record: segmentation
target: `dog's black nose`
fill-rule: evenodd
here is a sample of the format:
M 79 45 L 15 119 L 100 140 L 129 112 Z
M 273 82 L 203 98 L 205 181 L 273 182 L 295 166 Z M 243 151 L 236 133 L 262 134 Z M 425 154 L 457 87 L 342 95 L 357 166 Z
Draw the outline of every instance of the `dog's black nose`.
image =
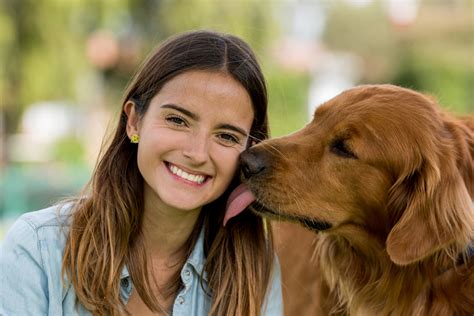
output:
M 251 148 L 242 153 L 240 157 L 240 161 L 241 169 L 245 178 L 250 178 L 250 177 L 260 173 L 266 168 L 266 163 L 264 157 L 256 151 Z

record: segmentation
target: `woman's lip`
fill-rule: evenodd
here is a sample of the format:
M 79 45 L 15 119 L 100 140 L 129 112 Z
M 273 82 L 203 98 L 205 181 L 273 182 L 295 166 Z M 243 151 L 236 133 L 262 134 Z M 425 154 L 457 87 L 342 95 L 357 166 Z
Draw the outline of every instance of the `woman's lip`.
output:
M 171 177 L 178 181 L 187 185 L 193 186 L 196 187 L 201 187 L 205 185 L 209 182 L 210 176 L 206 176 L 203 174 L 199 174 L 202 175 L 204 177 L 204 181 L 200 183 L 198 182 L 192 181 L 177 175 L 172 172 L 170 168 L 172 166 L 177 166 L 175 167 L 179 168 L 178 166 L 170 163 L 165 162 L 165 166 L 167 170 Z
M 207 174 L 199 172 L 194 171 L 181 166 L 176 164 L 165 161 L 165 165 L 167 166 L 168 170 L 169 170 L 171 166 L 174 166 L 189 174 L 200 176 L 204 176 L 206 178 L 211 178 L 211 176 Z

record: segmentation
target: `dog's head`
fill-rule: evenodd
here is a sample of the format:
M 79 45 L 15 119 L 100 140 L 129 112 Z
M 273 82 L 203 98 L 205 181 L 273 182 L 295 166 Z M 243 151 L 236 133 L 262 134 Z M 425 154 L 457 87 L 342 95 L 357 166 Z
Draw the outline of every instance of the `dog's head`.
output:
M 347 91 L 320 106 L 315 112 L 313 120 L 304 128 L 291 135 L 263 142 L 242 153 L 241 160 L 245 184 L 256 198 L 253 210 L 264 216 L 299 222 L 312 229 L 344 234 L 354 239 L 360 233 L 368 234 L 385 243 L 387 252 L 393 262 L 403 265 L 418 261 L 457 240 L 468 243 L 474 228 L 472 198 L 467 188 L 472 186 L 474 166 L 468 143 L 462 139 L 470 136 L 471 147 L 473 132 L 466 129 L 463 134 L 457 131 L 456 122 L 441 113 L 434 100 L 414 91 L 389 85 L 360 86 Z M 241 188 L 241 192 L 247 192 L 247 202 L 252 201 L 247 191 Z M 234 210 L 232 216 L 239 212 Z

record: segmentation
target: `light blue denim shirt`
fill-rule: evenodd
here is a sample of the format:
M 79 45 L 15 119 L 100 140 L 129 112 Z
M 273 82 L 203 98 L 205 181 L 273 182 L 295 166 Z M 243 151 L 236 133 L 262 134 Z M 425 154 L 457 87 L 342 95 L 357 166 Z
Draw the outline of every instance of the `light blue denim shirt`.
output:
M 13 224 L 2 243 L 0 251 L 0 315 L 4 316 L 17 315 L 91 315 L 84 307 L 76 303 L 76 297 L 74 289 L 70 284 L 63 285 L 61 275 L 61 265 L 68 229 L 68 208 L 64 208 L 58 217 L 57 206 L 38 211 L 24 214 Z M 175 299 L 172 312 L 173 316 L 194 316 L 207 315 L 211 305 L 211 299 L 202 288 L 200 282 L 200 276 L 204 266 L 205 260 L 203 249 L 203 232 L 200 236 L 190 256 L 181 270 L 181 276 L 184 287 L 180 291 Z M 262 308 L 262 314 L 272 316 L 283 315 L 283 308 L 279 262 L 275 260 L 275 268 L 265 304 Z M 127 302 L 133 290 L 133 285 L 127 269 L 125 266 L 121 274 L 121 294 L 123 301 Z M 206 275 L 204 274 L 204 285 L 206 285 Z

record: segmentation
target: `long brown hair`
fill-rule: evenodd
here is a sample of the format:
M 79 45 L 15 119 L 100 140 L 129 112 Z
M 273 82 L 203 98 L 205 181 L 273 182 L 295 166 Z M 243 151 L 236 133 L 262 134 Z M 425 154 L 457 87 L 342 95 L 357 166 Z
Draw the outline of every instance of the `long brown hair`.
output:
M 247 44 L 236 36 L 209 31 L 194 31 L 173 37 L 164 42 L 150 57 L 137 73 L 128 88 L 122 103 L 122 113 L 112 140 L 99 160 L 90 182 L 86 188 L 88 197 L 76 200 L 62 264 L 63 273 L 72 283 L 79 301 L 96 315 L 114 315 L 128 313 L 120 297 L 120 277 L 122 269 L 126 264 L 137 293 L 152 311 L 163 311 L 153 293 L 148 274 L 148 259 L 141 233 L 143 209 L 143 179 L 137 167 L 137 147 L 129 141 L 126 132 L 127 117 L 123 109 L 127 101 L 133 101 L 140 116 L 145 114 L 151 99 L 165 83 L 177 75 L 190 70 L 208 70 L 225 72 L 230 75 L 244 87 L 251 98 L 254 111 L 254 119 L 249 138 L 257 142 L 268 137 L 266 84 L 254 54 Z M 208 281 L 207 290 L 212 297 L 211 315 L 259 315 L 264 302 L 272 271 L 274 258 L 271 231 L 266 231 L 262 219 L 249 212 L 244 212 L 238 219 L 230 221 L 226 227 L 222 226 L 226 201 L 230 192 L 238 183 L 237 176 L 226 192 L 215 201 L 204 207 L 184 250 L 189 255 L 203 226 L 205 231 L 204 248 L 206 259 L 205 269 Z M 179 271 L 170 287 L 175 295 L 179 285 Z

